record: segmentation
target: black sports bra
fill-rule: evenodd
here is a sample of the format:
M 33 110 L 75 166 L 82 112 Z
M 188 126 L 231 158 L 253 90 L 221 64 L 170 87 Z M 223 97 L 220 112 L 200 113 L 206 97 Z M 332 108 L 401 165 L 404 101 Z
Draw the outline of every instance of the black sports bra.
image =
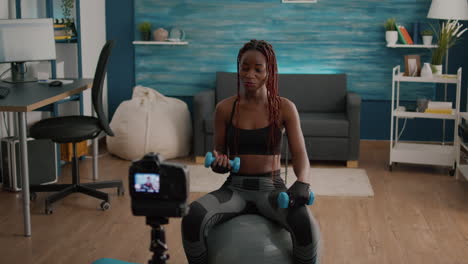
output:
M 269 135 L 272 124 L 266 127 L 257 129 L 243 129 L 235 127 L 232 122 L 233 116 L 237 102 L 237 98 L 235 102 L 234 102 L 229 123 L 227 130 L 227 148 L 232 156 L 233 155 L 251 154 L 260 155 L 275 155 L 280 154 L 281 148 L 282 134 L 282 130 L 279 128 L 274 130 L 274 136 L 279 139 L 274 146 L 269 147 Z M 235 138 L 237 133 L 237 137 L 237 141 Z

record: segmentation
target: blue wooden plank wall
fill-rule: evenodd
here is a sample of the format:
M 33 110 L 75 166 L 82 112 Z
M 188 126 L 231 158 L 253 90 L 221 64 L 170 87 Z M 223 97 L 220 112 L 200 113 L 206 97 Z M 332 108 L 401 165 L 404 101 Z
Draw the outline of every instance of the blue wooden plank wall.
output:
M 373 0 L 320 0 L 315 4 L 284 4 L 279 0 L 173 0 L 169 1 L 135 0 L 135 28 L 141 21 L 150 21 L 153 26 L 152 30 L 161 27 L 168 29 L 178 27 L 186 31 L 187 46 L 135 46 L 135 84 L 151 87 L 167 95 L 191 95 L 202 90 L 214 88 L 216 71 L 236 71 L 236 55 L 243 43 L 253 38 L 266 40 L 272 44 L 276 51 L 280 73 L 346 73 L 348 77 L 348 89 L 359 93 L 364 100 L 387 100 L 391 98 L 391 70 L 396 65 L 404 65 L 403 56 L 407 54 L 422 54 L 422 63 L 430 60 L 430 51 L 426 49 L 391 49 L 385 47 L 385 34 L 383 24 L 387 18 L 394 17 L 411 32 L 413 22 L 421 21 L 423 29 L 429 21 L 426 17 L 431 0 L 395 0 L 391 1 Z M 413 100 L 422 96 L 433 98 L 434 86 L 430 84 L 406 85 L 402 92 L 402 99 Z M 140 39 L 139 32 L 135 31 L 135 40 Z
M 132 44 L 134 28 L 134 7 L 133 0 L 106 0 L 106 37 L 115 41 L 115 46 L 114 46 L 109 60 L 107 76 L 108 78 L 108 102 L 109 118 L 111 118 L 120 104 L 125 100 L 131 99 L 132 89 L 135 85 L 134 66 L 134 48 Z

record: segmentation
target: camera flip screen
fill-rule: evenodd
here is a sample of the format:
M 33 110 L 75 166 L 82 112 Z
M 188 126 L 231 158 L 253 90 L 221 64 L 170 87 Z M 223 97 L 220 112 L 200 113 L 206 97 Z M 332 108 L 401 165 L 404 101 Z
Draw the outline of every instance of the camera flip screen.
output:
M 160 175 L 155 173 L 135 173 L 134 176 L 134 183 L 135 181 L 134 188 L 135 192 L 142 193 L 159 193 L 160 189 Z

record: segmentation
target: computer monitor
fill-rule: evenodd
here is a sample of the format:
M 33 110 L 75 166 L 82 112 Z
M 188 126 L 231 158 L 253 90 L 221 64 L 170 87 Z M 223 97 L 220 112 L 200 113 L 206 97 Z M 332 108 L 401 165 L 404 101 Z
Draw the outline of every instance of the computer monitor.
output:
M 0 19 L 0 63 L 11 63 L 11 78 L 2 81 L 17 83 L 18 82 L 25 82 L 38 81 L 35 77 L 30 75 L 24 62 L 55 60 L 56 56 L 53 21 L 50 17 L 45 19 Z

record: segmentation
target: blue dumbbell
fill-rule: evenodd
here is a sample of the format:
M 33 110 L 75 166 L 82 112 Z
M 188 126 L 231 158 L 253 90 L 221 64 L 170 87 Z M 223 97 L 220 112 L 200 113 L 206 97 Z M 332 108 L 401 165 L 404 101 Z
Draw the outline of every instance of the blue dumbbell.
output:
M 240 167 L 240 159 L 241 158 L 237 157 L 233 159 L 235 160 L 229 160 L 230 165 L 231 165 L 233 173 L 234 172 L 238 172 Z M 207 152 L 205 156 L 205 166 L 206 168 L 210 167 L 213 162 L 215 159 L 215 158 L 212 152 Z
M 293 207 L 294 205 L 294 198 L 290 199 L 290 197 L 287 192 L 282 192 L 278 194 L 277 200 L 279 208 L 284 208 Z M 314 201 L 315 197 L 313 192 L 310 192 L 309 197 L 309 201 L 308 199 L 307 205 L 312 205 Z

